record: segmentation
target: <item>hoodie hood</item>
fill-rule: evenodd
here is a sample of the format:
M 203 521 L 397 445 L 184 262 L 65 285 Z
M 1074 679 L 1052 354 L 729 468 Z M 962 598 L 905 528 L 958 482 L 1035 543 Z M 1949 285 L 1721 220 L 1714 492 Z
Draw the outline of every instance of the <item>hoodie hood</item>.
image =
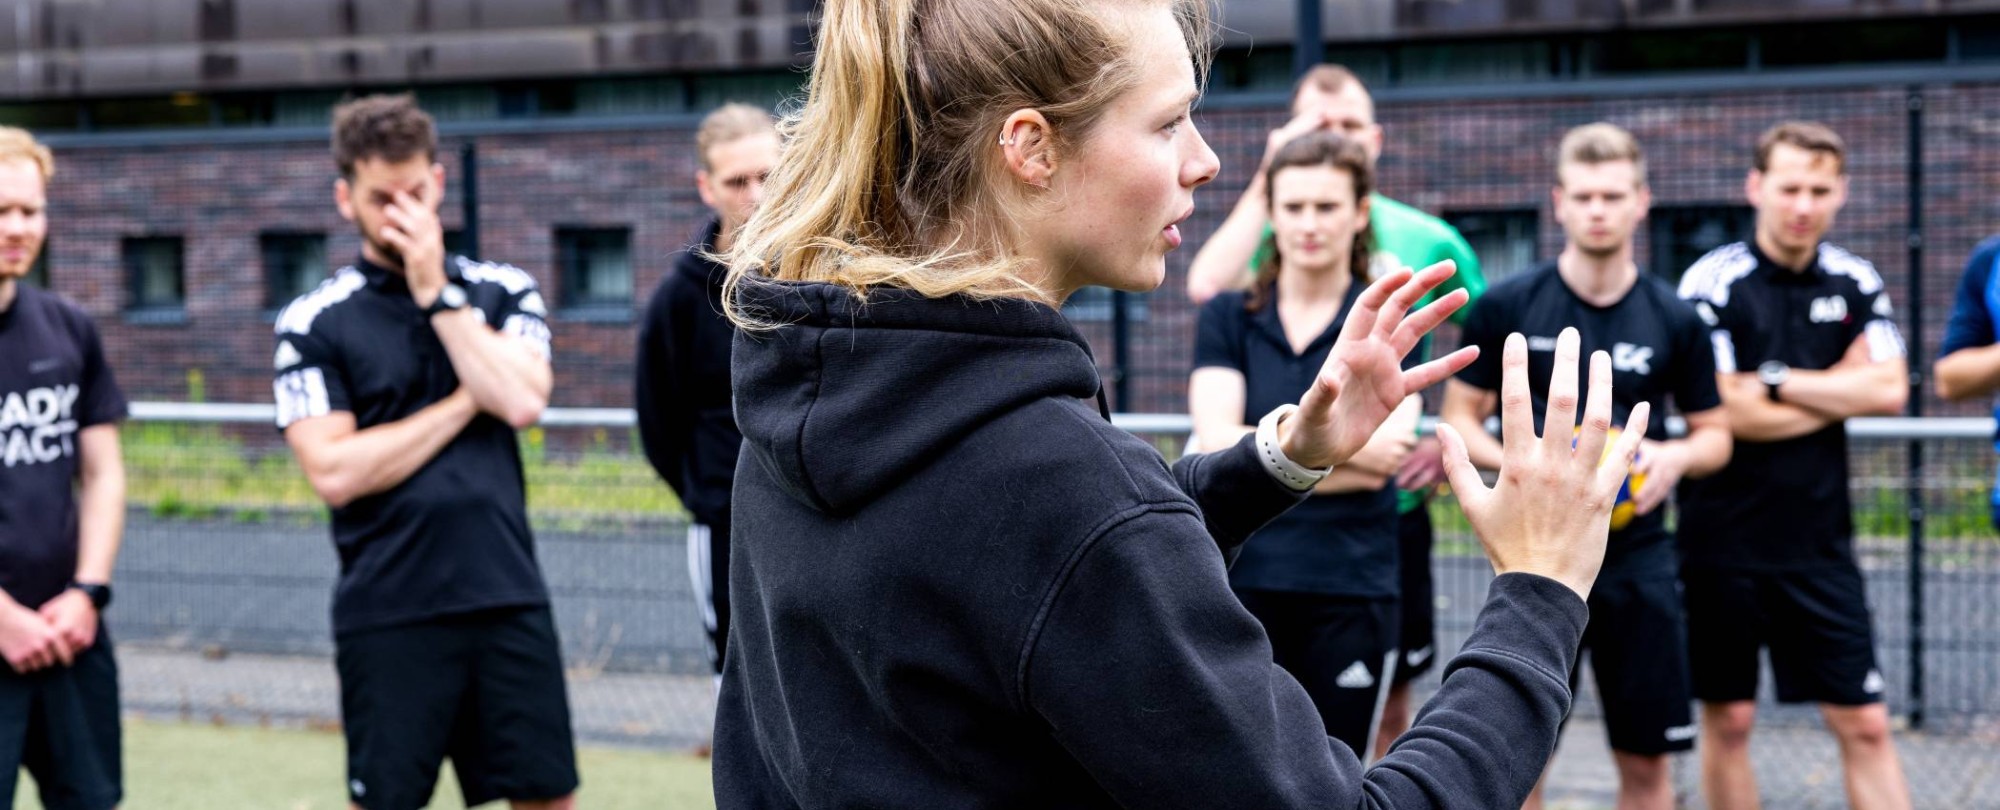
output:
M 960 296 L 932 299 L 907 290 L 877 289 L 865 303 L 844 288 L 827 284 L 759 281 L 742 285 L 737 301 L 764 319 L 786 325 L 770 333 L 737 333 L 731 372 L 737 421 L 745 438 L 745 457 L 762 466 L 789 496 L 822 512 L 851 513 L 904 481 L 981 426 L 1032 402 L 1047 398 L 1083 399 L 1099 395 L 1100 378 L 1086 342 L 1059 311 L 1044 304 L 1017 299 L 976 300 Z

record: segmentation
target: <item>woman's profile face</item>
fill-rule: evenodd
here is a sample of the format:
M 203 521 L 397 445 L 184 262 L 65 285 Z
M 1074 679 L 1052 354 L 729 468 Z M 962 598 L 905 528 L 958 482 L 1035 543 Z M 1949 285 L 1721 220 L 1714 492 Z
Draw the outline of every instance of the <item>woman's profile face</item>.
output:
M 1331 166 L 1288 166 L 1272 176 L 1271 223 L 1279 255 L 1286 270 L 1312 272 L 1334 269 L 1349 257 L 1353 241 L 1367 222 L 1366 211 L 1357 204 L 1352 176 L 1348 171 Z
M 1192 59 L 1171 10 L 1163 4 L 1146 10 L 1114 13 L 1126 15 L 1136 83 L 1112 102 L 1093 128 L 1059 162 L 1050 179 L 1051 204 L 1026 225 L 1027 251 L 1048 264 L 1049 282 L 1062 297 L 1084 286 L 1101 286 L 1130 291 L 1151 291 L 1164 281 L 1166 254 L 1182 245 L 1181 224 L 1194 212 L 1193 189 L 1214 178 L 1219 160 L 1196 130 L 1189 113 L 1198 93 Z

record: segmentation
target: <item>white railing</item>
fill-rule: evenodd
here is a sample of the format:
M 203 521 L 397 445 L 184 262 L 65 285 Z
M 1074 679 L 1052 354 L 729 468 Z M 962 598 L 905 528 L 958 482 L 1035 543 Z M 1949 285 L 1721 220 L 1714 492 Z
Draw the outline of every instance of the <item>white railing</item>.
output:
M 1847 427 L 1849 436 L 1873 439 L 1983 439 L 1995 436 L 1996 420 L 1990 417 L 1869 417 L 1848 420 Z M 149 422 L 238 423 L 273 423 L 276 409 L 270 404 L 228 403 L 133 402 L 130 407 L 132 420 Z M 636 424 L 635 412 L 629 408 L 565 408 L 547 408 L 539 424 L 550 427 L 601 427 L 630 428 Z M 1192 420 L 1185 414 L 1155 413 L 1118 413 L 1111 416 L 1114 425 L 1134 433 L 1183 434 L 1192 432 Z M 1680 418 L 1669 419 L 1669 430 L 1677 435 L 1685 430 Z M 1421 427 L 1428 433 L 1435 420 L 1426 416 Z

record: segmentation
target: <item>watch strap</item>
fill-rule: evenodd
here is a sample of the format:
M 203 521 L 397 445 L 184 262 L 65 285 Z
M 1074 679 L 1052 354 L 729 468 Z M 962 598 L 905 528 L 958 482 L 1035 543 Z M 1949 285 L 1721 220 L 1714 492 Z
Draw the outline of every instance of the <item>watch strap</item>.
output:
M 1332 466 L 1320 469 L 1309 468 L 1299 464 L 1285 455 L 1278 442 L 1277 429 L 1279 422 L 1297 411 L 1298 407 L 1292 403 L 1280 406 L 1264 416 L 1257 426 L 1255 437 L 1259 460 L 1266 471 L 1289 489 L 1303 491 L 1310 489 L 1333 470 Z
M 68 587 L 83 593 L 89 598 L 95 608 L 101 611 L 112 602 L 112 590 L 109 584 L 72 582 Z
M 426 318 L 445 312 L 467 308 L 471 305 L 467 292 L 454 281 L 449 280 L 429 305 L 423 310 Z M 459 303 L 453 305 L 446 302 L 455 297 Z M 452 295 L 449 291 L 454 287 L 458 288 L 456 296 Z

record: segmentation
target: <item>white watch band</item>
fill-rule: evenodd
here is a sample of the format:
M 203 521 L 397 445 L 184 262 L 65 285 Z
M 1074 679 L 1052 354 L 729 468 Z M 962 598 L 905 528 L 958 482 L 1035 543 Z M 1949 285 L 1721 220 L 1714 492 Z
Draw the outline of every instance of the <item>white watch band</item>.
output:
M 1279 446 L 1277 428 L 1280 421 L 1296 412 L 1299 408 L 1293 404 L 1287 404 L 1274 409 L 1260 420 L 1255 436 L 1259 459 L 1266 471 L 1283 484 L 1294 491 L 1304 491 L 1310 489 L 1333 470 L 1331 466 L 1321 469 L 1307 468 L 1287 457 Z

